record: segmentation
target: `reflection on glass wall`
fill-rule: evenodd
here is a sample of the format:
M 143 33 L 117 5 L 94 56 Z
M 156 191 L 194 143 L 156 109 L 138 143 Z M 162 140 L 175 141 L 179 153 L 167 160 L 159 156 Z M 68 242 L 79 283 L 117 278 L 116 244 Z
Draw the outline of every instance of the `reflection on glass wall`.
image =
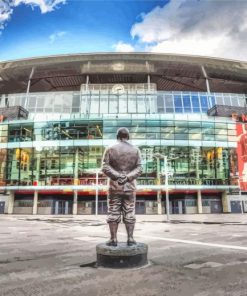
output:
M 14 149 L 8 149 L 7 156 L 7 165 L 6 163 L 7 170 L 6 177 L 7 185 L 32 185 L 33 175 L 33 149 L 31 148 L 18 148 Z
M 102 89 L 96 90 L 83 90 L 81 93 L 76 91 L 58 92 L 34 93 L 30 93 L 26 100 L 26 94 L 8 94 L 8 102 L 9 106 L 14 106 L 19 105 L 24 107 L 31 113 L 47 113 L 70 114 L 105 114 L 128 113 L 200 113 L 204 113 L 216 104 L 221 105 L 245 107 L 245 94 L 213 93 L 209 94 L 200 92 L 175 92 L 159 91 L 143 89 L 135 90 L 130 89 L 122 91 L 113 91 Z M 0 107 L 5 107 L 5 100 L 0 101 Z
M 6 161 L 7 153 L 7 149 L 0 149 L 0 186 L 5 186 L 6 184 L 5 178 L 6 174 Z
M 141 184 L 155 184 L 158 177 L 158 171 L 164 184 L 165 180 L 164 175 L 165 168 L 164 167 L 164 159 L 160 158 L 154 157 L 155 153 L 160 152 L 163 156 L 168 156 L 168 170 L 171 175 L 169 178 L 169 184 L 176 185 L 176 184 L 185 185 L 224 185 L 233 184 L 233 180 L 237 178 L 237 162 L 233 155 L 236 153 L 236 149 L 231 149 L 219 147 L 216 148 L 212 147 L 173 147 L 145 146 L 140 147 L 143 160 L 143 174 L 138 182 Z M 233 170 L 230 177 L 229 169 L 229 165 Z
M 101 139 L 103 135 L 102 136 L 103 125 L 102 121 L 68 121 L 64 122 L 59 121 L 55 122 L 42 122 L 19 124 L 11 124 L 9 127 L 9 142 L 20 142 L 36 140 L 37 141 L 57 140 L 90 139 Z M 8 132 L 4 130 L 2 132 L 2 141 L 6 140 L 6 136 L 3 136 Z M 5 127 L 3 125 L 3 130 Z
M 7 166 L 7 185 L 15 186 L 20 185 L 71 185 L 78 184 L 78 178 L 79 180 L 79 184 L 95 184 L 95 171 L 101 167 L 102 156 L 104 149 L 102 146 L 95 146 L 91 147 L 87 146 L 85 147 L 44 147 L 36 149 L 30 148 L 22 148 L 8 149 L 8 155 L 6 159 L 6 149 L 1 149 L 0 154 L 2 161 L 0 167 L 0 181 L 5 179 L 5 166 Z M 105 176 L 102 180 L 106 180 Z
M 17 123 L 9 126 L 8 135 L 9 142 L 15 142 L 32 141 L 33 139 L 33 124 L 27 123 L 23 123 L 21 124 Z
M 21 148 L 9 149 L 6 158 L 6 149 L 1 149 L 0 154 L 1 159 L 0 172 L 0 182 L 4 182 L 6 173 L 7 185 L 52 185 L 95 184 L 96 172 L 101 166 L 102 156 L 105 148 L 101 146 L 87 146 L 85 147 L 44 147 L 40 149 L 26 148 Z M 164 160 L 156 158 L 153 155 L 158 152 L 168 156 L 168 169 L 171 174 L 169 178 L 169 184 L 196 185 L 222 185 L 235 184 L 237 177 L 237 161 L 235 149 L 231 149 L 220 147 L 184 147 L 144 146 L 140 146 L 143 163 L 143 175 L 138 179 L 139 184 L 152 185 L 156 184 L 160 172 L 161 180 L 164 184 Z M 99 184 L 106 184 L 106 177 L 100 174 Z
M 1 125 L 0 126 L 0 143 L 7 143 L 8 139 L 8 125 L 4 124 L 3 124 Z
M 14 123 L 9 125 L 8 132 L 9 142 L 43 141 L 56 140 L 60 141 L 65 140 L 115 139 L 117 128 L 124 126 L 130 129 L 131 140 L 143 139 L 144 140 L 159 140 L 196 141 L 216 141 L 220 143 L 221 141 L 228 142 L 236 142 L 236 128 L 234 123 L 212 122 L 208 121 L 200 122 L 202 121 L 173 120 L 162 120 L 128 119 L 124 120 L 116 119 L 106 120 L 81 120 L 59 121 L 40 122 L 30 123 Z M 2 128 L 1 135 L 2 133 L 1 141 L 6 143 L 7 137 L 7 125 L 0 126 Z
M 105 148 L 101 141 L 109 139 L 116 140 L 116 132 L 119 127 L 126 126 L 130 131 L 131 140 L 140 147 L 143 159 L 143 173 L 138 183 L 151 185 L 157 183 L 157 179 L 164 169 L 164 161 L 154 158 L 154 154 L 158 152 L 171 158 L 169 162 L 169 169 L 172 174 L 169 180 L 170 184 L 207 185 L 237 185 L 236 152 L 234 148 L 225 148 L 229 146 L 233 147 L 236 142 L 236 129 L 235 122 L 205 119 L 204 121 L 197 121 L 192 117 L 187 120 L 163 119 L 161 115 L 149 119 L 137 117 L 117 118 L 115 116 L 111 119 L 107 118 L 101 119 L 76 119 L 42 122 L 16 121 L 8 124 L 4 123 L 0 124 L 1 143 L 7 142 L 8 134 L 9 148 L 0 149 L 1 158 L 0 171 L 0 182 L 6 180 L 8 185 L 30 185 L 34 184 L 49 185 L 95 184 L 96 170 L 101 167 L 102 156 Z M 47 141 L 56 141 L 52 147 L 45 146 Z M 100 183 L 105 184 L 106 180 L 105 176 L 100 175 Z M 69 140 L 87 140 L 80 142 L 86 146 L 81 146 L 77 143 Z M 180 101 L 189 108 L 187 98 Z

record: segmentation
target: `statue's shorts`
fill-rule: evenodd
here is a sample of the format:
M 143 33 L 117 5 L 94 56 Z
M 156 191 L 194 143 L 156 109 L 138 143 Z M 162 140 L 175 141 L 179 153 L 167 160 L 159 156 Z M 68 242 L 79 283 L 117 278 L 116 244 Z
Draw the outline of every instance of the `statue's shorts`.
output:
M 123 223 L 128 223 L 132 224 L 136 222 L 135 213 L 135 207 L 136 193 L 134 192 L 118 193 L 114 193 L 110 192 L 108 198 L 108 215 L 107 222 L 110 223 L 112 222 L 119 223 L 121 222 L 121 214 L 122 212 L 123 219 Z

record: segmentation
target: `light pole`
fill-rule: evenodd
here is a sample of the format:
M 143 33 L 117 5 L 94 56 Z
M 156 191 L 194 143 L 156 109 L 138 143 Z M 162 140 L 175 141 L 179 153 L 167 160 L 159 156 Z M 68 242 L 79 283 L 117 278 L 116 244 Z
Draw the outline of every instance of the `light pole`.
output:
M 99 190 L 98 185 L 98 179 L 100 171 L 101 170 L 96 170 L 96 182 L 95 197 L 95 214 L 97 217 L 98 213 L 98 194 Z
M 167 160 L 167 156 L 164 156 L 164 168 L 165 180 L 166 196 L 166 207 L 167 221 L 170 221 L 170 217 L 169 202 L 169 197 L 168 184 L 169 186 L 168 181 L 168 171 Z
M 165 155 L 163 155 L 159 153 L 155 153 L 154 156 L 157 160 L 157 161 L 163 158 L 164 160 L 164 168 L 165 182 L 166 200 L 166 211 L 167 221 L 170 221 L 169 201 L 169 184 L 168 179 L 169 175 L 168 168 L 168 160 L 173 160 L 179 158 L 177 157 L 169 158 Z M 160 179 L 160 170 L 158 169 L 157 172 L 159 175 L 159 181 Z M 160 166 L 158 164 L 157 167 L 158 168 L 160 168 Z
M 242 193 L 241 186 L 241 182 L 243 182 L 243 176 L 239 176 L 238 181 L 238 186 L 240 190 L 239 192 L 240 194 L 239 193 L 240 199 L 241 213 L 244 214 L 243 203 L 242 199 L 241 198 L 242 194 L 241 191 Z

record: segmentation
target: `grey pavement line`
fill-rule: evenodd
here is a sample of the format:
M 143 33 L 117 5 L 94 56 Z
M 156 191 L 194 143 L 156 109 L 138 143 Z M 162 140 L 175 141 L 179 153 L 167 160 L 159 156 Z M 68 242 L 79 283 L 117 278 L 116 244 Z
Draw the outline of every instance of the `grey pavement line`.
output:
M 167 241 L 172 242 L 176 242 L 186 244 L 192 244 L 196 245 L 213 247 L 220 248 L 228 249 L 243 250 L 247 250 L 247 247 L 244 247 L 232 245 L 226 245 L 222 244 L 208 243 L 196 241 L 186 240 L 177 239 L 167 238 L 152 236 L 147 235 L 135 234 L 135 237 L 147 238 L 151 239 Z M 117 233 L 126 236 L 126 234 L 121 232 Z

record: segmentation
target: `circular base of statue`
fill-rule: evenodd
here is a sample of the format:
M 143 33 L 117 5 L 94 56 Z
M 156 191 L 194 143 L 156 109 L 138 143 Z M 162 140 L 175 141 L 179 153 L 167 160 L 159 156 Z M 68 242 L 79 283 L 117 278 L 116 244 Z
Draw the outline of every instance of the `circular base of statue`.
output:
M 118 268 L 128 268 L 141 267 L 148 264 L 147 254 L 148 252 L 148 246 L 143 243 L 136 243 L 135 245 L 129 246 L 125 243 L 120 243 L 116 246 L 107 246 L 106 243 L 99 244 L 96 246 L 97 260 L 97 267 Z

